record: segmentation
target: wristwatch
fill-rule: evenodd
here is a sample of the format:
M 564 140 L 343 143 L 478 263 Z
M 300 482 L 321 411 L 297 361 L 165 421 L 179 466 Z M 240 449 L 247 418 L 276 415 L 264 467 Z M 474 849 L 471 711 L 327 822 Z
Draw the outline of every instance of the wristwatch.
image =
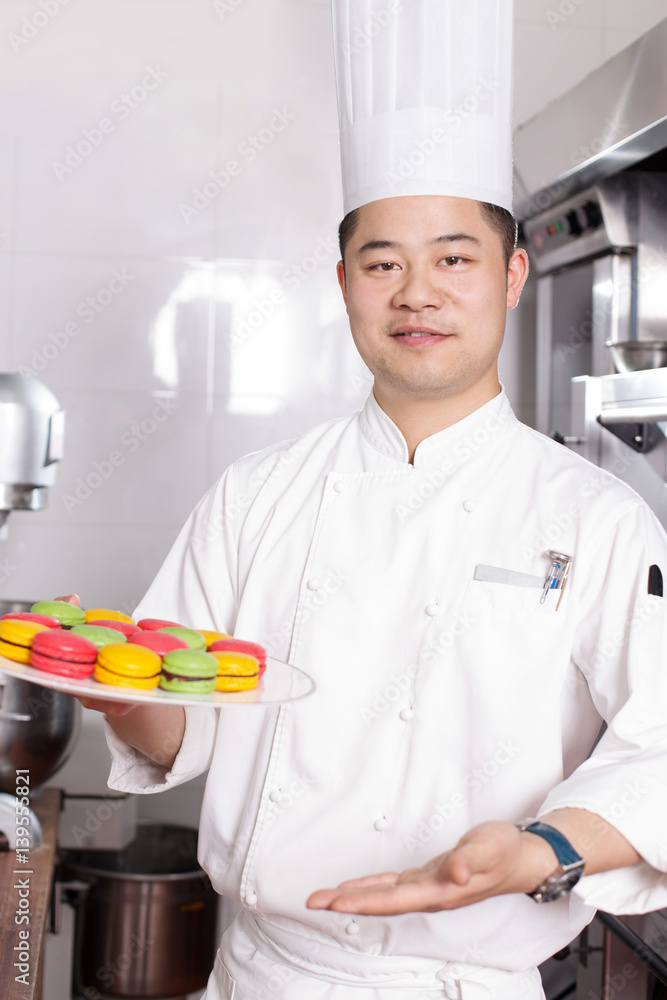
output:
M 548 842 L 555 852 L 559 865 L 551 875 L 532 892 L 528 894 L 538 903 L 550 902 L 570 891 L 578 882 L 584 873 L 585 862 L 577 853 L 565 836 L 553 827 L 530 818 L 519 821 L 516 825 L 520 830 L 532 833 L 542 837 Z

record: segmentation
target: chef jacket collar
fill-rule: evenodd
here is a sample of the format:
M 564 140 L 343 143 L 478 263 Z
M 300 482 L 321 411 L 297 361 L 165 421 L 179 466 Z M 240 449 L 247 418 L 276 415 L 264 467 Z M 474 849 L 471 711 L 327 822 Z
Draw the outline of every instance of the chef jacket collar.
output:
M 518 423 L 505 392 L 502 388 L 500 393 L 491 400 L 458 422 L 426 438 L 417 446 L 414 457 L 414 468 L 440 465 L 462 446 L 475 452 L 494 446 Z M 360 425 L 363 435 L 377 451 L 404 464 L 409 462 L 408 446 L 402 433 L 387 414 L 382 410 L 372 390 L 360 414 Z

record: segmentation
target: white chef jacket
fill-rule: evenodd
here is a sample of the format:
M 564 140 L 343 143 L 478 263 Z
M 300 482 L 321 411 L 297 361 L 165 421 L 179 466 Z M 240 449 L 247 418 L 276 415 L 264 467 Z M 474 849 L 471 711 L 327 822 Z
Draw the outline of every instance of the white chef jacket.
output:
M 217 891 L 239 902 L 275 941 L 312 942 L 330 957 L 394 961 L 398 955 L 516 971 L 530 969 L 572 940 L 599 908 L 622 914 L 667 906 L 667 629 L 664 599 L 648 593 L 649 566 L 667 571 L 667 537 L 645 502 L 615 478 L 518 422 L 503 392 L 471 415 L 421 442 L 410 465 L 405 439 L 371 394 L 361 412 L 325 423 L 293 441 L 276 445 L 236 461 L 205 496 L 188 521 L 137 612 L 264 643 L 271 655 L 303 668 L 318 684 L 313 696 L 278 707 L 187 708 L 184 742 L 169 773 L 107 731 L 113 758 L 110 787 L 127 792 L 157 792 L 209 770 L 200 824 L 200 861 Z M 418 866 L 454 846 L 467 830 L 488 819 L 512 822 L 563 807 L 582 807 L 611 821 L 646 860 L 630 868 L 584 877 L 570 895 L 540 907 L 522 893 L 494 897 L 458 910 L 383 917 L 308 910 L 304 903 L 311 892 L 357 876 Z M 565 592 L 552 591 L 541 605 L 541 588 L 475 579 L 478 565 L 545 578 L 551 548 L 573 556 Z

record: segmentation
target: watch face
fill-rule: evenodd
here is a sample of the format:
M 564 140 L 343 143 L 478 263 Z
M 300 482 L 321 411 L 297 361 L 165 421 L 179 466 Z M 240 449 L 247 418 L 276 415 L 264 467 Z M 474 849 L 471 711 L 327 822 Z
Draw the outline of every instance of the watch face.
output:
M 571 872 L 563 874 L 555 879 L 552 884 L 547 884 L 542 892 L 539 892 L 540 902 L 550 902 L 569 892 L 578 882 L 583 874 L 582 870 L 576 870 Z
M 555 885 L 549 888 L 545 894 L 545 898 L 551 900 L 555 899 L 568 892 L 577 884 L 581 876 L 581 872 L 573 872 L 562 876 Z

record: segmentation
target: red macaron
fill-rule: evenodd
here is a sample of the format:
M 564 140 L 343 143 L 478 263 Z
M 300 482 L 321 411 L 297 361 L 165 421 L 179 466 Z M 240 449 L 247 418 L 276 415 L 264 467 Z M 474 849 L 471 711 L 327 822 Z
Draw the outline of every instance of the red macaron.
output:
M 166 627 L 183 627 L 178 623 L 171 621 L 152 618 L 146 618 L 141 620 L 137 623 L 139 628 L 146 631 L 157 631 Z
M 10 613 L 0 616 L 0 620 L 9 619 L 27 621 L 47 626 L 48 628 L 61 629 L 61 624 L 57 619 L 51 616 L 28 612 L 18 612 L 16 613 Z
M 128 623 L 123 621 L 111 620 L 95 620 L 86 623 L 88 624 L 113 629 L 121 633 L 130 641 L 129 639 L 141 631 L 137 625 Z
M 241 653 L 245 653 L 256 658 L 259 664 L 259 677 L 261 678 L 266 669 L 266 662 L 267 654 L 265 649 L 260 644 L 239 639 L 233 638 L 219 640 L 210 645 L 208 651 L 212 653 L 218 651 L 224 651 Z
M 159 656 L 164 657 L 169 653 L 179 649 L 185 649 L 189 648 L 185 641 L 168 633 L 147 630 L 149 631 L 139 632 L 132 637 L 132 643 L 151 650 Z
M 94 643 L 80 636 L 63 629 L 54 629 L 38 633 L 41 638 L 40 642 L 35 644 L 34 639 L 31 651 L 30 664 L 35 668 L 46 672 L 76 679 L 85 679 L 92 675 L 97 657 L 98 650 Z

